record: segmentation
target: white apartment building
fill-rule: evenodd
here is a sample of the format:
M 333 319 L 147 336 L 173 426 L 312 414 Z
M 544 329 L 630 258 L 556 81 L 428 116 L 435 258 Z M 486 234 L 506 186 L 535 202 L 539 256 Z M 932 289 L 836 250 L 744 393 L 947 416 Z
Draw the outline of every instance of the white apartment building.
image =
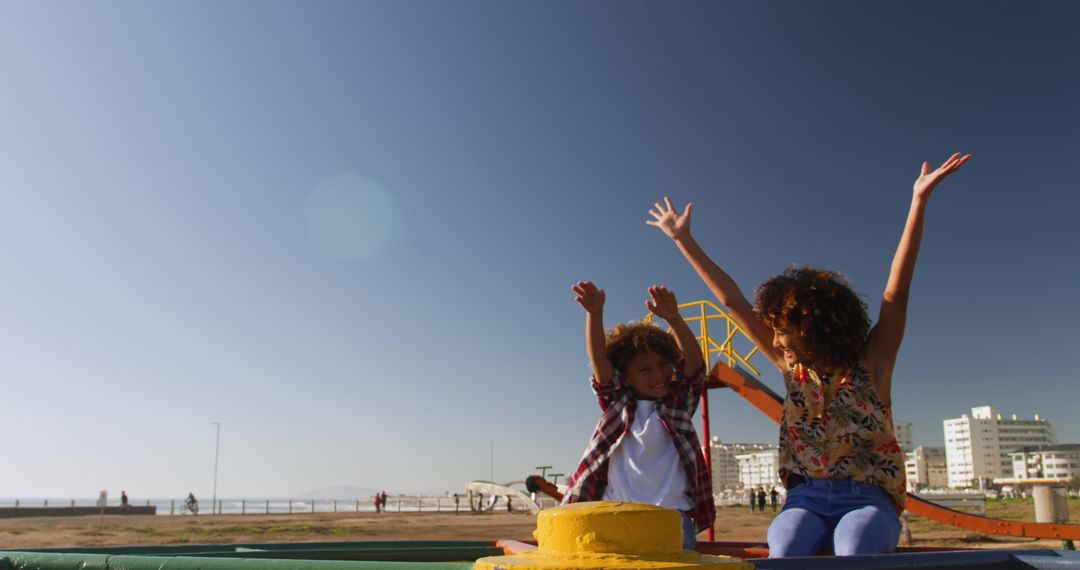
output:
M 912 452 L 906 454 L 905 468 L 907 476 L 908 491 L 913 491 L 928 488 L 940 488 L 948 485 L 948 472 L 946 458 L 946 451 L 945 447 L 927 446 L 920 446 Z
M 778 473 L 779 453 L 776 446 L 766 450 L 736 455 L 739 468 L 739 477 L 742 488 L 752 488 L 763 487 L 767 490 L 773 487 L 783 488 Z
M 894 432 L 898 443 L 903 453 L 907 454 L 912 452 L 914 450 L 912 442 L 912 423 L 908 422 L 899 422 L 894 424 Z
M 1038 479 L 1054 479 L 1066 481 L 1075 476 L 1080 476 L 1080 444 L 1061 444 L 1055 445 L 1034 446 L 1021 448 L 1008 454 L 1011 459 L 1013 467 L 1013 478 L 1019 481 Z
M 959 418 L 944 420 L 944 426 L 949 487 L 957 488 L 982 487 L 986 482 L 995 478 L 1012 477 L 1013 462 L 1007 454 L 1023 447 L 1046 445 L 1057 443 L 1053 421 L 1041 419 L 1036 413 L 1033 420 L 1019 419 L 1015 414 L 1009 419 L 1003 418 L 992 405 L 972 408 L 970 417 L 966 414 Z
M 711 463 L 713 482 L 713 490 L 717 493 L 728 490 L 736 490 L 744 488 L 740 481 L 740 472 L 739 461 L 735 458 L 741 454 L 763 451 L 776 447 L 774 445 L 755 443 L 725 443 L 715 436 L 711 438 Z

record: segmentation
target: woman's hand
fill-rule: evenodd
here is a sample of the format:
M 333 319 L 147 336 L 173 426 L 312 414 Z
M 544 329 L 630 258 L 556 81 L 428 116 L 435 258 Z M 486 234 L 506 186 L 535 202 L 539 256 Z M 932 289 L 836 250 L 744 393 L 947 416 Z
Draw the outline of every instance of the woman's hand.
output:
M 675 294 L 663 286 L 653 286 L 648 289 L 650 300 L 646 302 L 647 309 L 653 314 L 663 319 L 670 324 L 675 320 L 681 319 Z
M 928 161 L 923 163 L 920 175 L 914 184 L 913 190 L 915 197 L 923 200 L 928 199 L 935 188 L 942 180 L 952 173 L 958 170 L 971 158 L 971 154 L 966 155 L 961 157 L 961 153 L 955 153 L 939 167 L 933 171 L 930 171 L 930 165 Z
M 592 282 L 586 282 L 582 281 L 572 285 L 572 289 L 577 296 L 575 300 L 587 313 L 595 315 L 603 313 L 602 312 L 606 297 L 605 292 L 601 289 L 597 288 Z
M 649 212 L 655 220 L 646 220 L 647 224 L 658 228 L 671 238 L 677 240 L 690 235 L 691 219 L 693 203 L 688 203 L 681 214 L 675 210 L 674 206 L 669 197 L 665 197 L 663 204 L 657 202 Z

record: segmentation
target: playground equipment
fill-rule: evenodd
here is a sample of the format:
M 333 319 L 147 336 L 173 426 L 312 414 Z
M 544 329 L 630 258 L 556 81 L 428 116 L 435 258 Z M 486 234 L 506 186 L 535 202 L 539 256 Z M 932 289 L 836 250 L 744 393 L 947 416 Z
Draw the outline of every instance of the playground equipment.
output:
M 642 564 L 622 567 L 675 568 L 686 562 L 708 562 L 718 555 L 747 559 L 727 561 L 727 568 L 755 568 L 759 570 L 952 569 L 1080 569 L 1080 553 L 1048 550 L 970 550 L 942 551 L 930 548 L 900 548 L 895 555 L 766 559 L 768 552 L 760 542 L 711 542 L 699 542 L 697 553 L 676 554 L 664 541 L 641 550 L 648 541 L 632 534 L 607 533 L 612 528 L 587 528 L 579 521 L 545 518 L 584 507 L 573 505 L 571 510 L 551 509 L 541 512 L 537 536 L 541 545 L 536 552 L 550 556 L 513 558 L 493 541 L 395 541 L 157 546 L 49 549 L 12 552 L 0 551 L 0 570 L 65 570 L 76 568 L 143 570 L 235 570 L 262 569 L 359 570 L 376 568 L 434 570 L 565 568 L 619 568 L 613 562 L 630 560 Z M 688 318 L 687 322 L 700 321 L 702 350 L 710 369 L 702 404 L 705 441 L 709 441 L 707 396 L 709 389 L 728 388 L 776 422 L 780 419 L 782 399 L 756 378 L 760 374 L 749 361 L 758 351 L 726 313 L 708 301 L 680 305 L 680 309 L 696 308 L 701 316 Z M 1024 522 L 993 519 L 952 510 L 908 494 L 908 512 L 939 522 L 987 534 L 1067 540 L 1080 538 L 1080 525 Z M 485 498 L 510 495 L 523 504 L 537 506 L 522 491 L 510 487 L 520 481 L 501 485 L 484 481 L 470 482 L 469 492 L 483 493 Z M 531 476 L 523 483 L 529 492 L 542 492 L 558 500 L 562 496 L 557 487 L 540 476 Z M 655 554 L 668 558 L 667 566 L 644 559 Z M 644 522 L 650 536 L 663 536 L 665 531 L 652 528 L 653 523 Z M 725 340 L 718 342 L 709 335 L 710 328 L 723 334 Z M 489 511 L 496 503 L 492 500 L 479 508 Z M 598 564 L 581 563 L 598 559 L 605 561 Z M 507 562 L 521 562 L 526 565 L 512 566 Z
M 598 568 L 624 569 L 713 568 L 720 570 L 753 570 L 753 566 L 737 558 L 713 556 L 682 549 L 681 515 L 676 511 L 648 505 L 613 502 L 583 502 L 545 510 L 539 515 L 535 535 L 539 548 L 516 554 L 482 558 L 476 561 L 475 570 L 533 570 L 559 568 L 593 569 Z
M 493 541 L 396 541 L 185 545 L 48 549 L 0 552 L 0 570 L 66 570 L 77 569 L 118 570 L 253 570 L 257 569 L 336 570 L 400 569 L 431 570 L 505 570 L 625 568 L 696 568 L 725 566 L 727 570 L 851 570 L 867 568 L 905 570 L 1015 569 L 1080 570 L 1080 553 L 1045 550 L 987 550 L 933 551 L 929 549 L 909 549 L 899 554 L 841 557 L 824 556 L 766 559 L 767 551 L 752 543 L 699 543 L 696 552 L 681 550 L 680 514 L 656 507 L 638 505 L 626 512 L 611 507 L 612 503 L 593 502 L 548 509 L 541 514 L 536 535 L 540 547 L 513 554 Z M 627 524 L 627 516 L 636 516 L 639 509 L 646 515 Z M 724 559 L 717 556 L 735 556 L 746 560 Z
M 470 510 L 474 512 L 493 511 L 500 498 L 513 497 L 514 504 L 523 505 L 533 514 L 539 513 L 541 508 L 528 493 L 512 487 L 514 485 L 520 485 L 527 488 L 526 481 L 517 481 L 504 484 L 498 484 L 486 481 L 471 481 L 466 484 L 467 500 Z
M 781 422 L 783 399 L 757 378 L 761 373 L 749 362 L 759 349 L 745 334 L 729 313 L 710 301 L 698 301 L 679 305 L 679 309 L 694 314 L 684 317 L 688 324 L 697 324 L 701 333 L 698 338 L 706 364 L 711 369 L 702 396 L 702 434 L 706 442 L 710 441 L 708 395 L 709 389 L 728 388 L 777 423 Z M 908 492 L 906 510 L 913 514 L 951 526 L 986 534 L 1062 540 L 1080 540 L 1080 525 L 1074 524 L 1043 523 L 996 519 L 960 511 L 941 506 Z M 710 335 L 710 330 L 721 330 L 724 338 L 719 342 Z M 704 451 L 707 465 L 711 467 L 710 449 L 706 444 Z M 714 541 L 714 530 L 709 528 L 709 539 Z M 651 313 L 645 319 L 652 321 Z

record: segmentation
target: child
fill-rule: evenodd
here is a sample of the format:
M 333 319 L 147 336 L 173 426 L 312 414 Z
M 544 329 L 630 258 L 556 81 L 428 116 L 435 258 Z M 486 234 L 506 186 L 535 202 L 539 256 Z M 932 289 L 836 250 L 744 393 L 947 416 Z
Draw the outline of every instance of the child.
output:
M 914 186 L 911 206 L 883 295 L 877 324 L 871 329 L 866 306 L 838 273 L 812 268 L 791 269 L 758 287 L 755 305 L 749 303 L 730 276 L 717 266 L 693 239 L 690 232 L 691 204 L 680 214 L 669 199 L 649 211 L 654 219 L 646 222 L 668 234 L 721 303 L 728 307 L 741 328 L 783 374 L 787 391 L 780 431 L 780 477 L 789 491 L 784 506 L 767 531 L 771 557 L 813 555 L 831 547 L 836 555 L 879 554 L 895 549 L 901 528 L 898 513 L 903 511 L 906 498 L 904 460 L 893 431 L 891 411 L 891 378 L 904 331 L 909 293 L 922 233 L 927 203 L 936 185 L 971 158 L 956 153 L 933 172 L 925 162 Z
M 606 335 L 603 326 L 603 309 L 605 293 L 590 282 L 580 282 L 571 287 L 585 312 L 587 349 L 593 371 L 592 386 L 602 410 L 602 416 L 578 467 L 569 481 L 562 503 L 602 500 L 645 503 L 676 509 L 683 513 L 684 549 L 696 549 L 696 533 L 711 526 L 715 517 L 711 483 L 699 440 L 692 421 L 702 392 L 705 372 L 703 358 L 693 333 L 680 315 L 675 295 L 665 287 L 649 287 L 648 311 L 668 322 L 675 337 L 652 324 L 642 323 L 621 325 Z

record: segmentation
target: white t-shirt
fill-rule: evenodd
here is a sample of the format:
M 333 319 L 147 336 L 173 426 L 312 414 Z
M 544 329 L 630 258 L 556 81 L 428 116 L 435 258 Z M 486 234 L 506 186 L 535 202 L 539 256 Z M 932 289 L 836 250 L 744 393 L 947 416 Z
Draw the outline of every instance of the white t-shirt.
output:
M 655 401 L 638 399 L 634 420 L 608 461 L 608 482 L 602 499 L 606 501 L 620 501 L 650 504 L 685 511 L 693 508 L 692 498 L 687 494 L 687 478 L 673 441 L 656 412 Z

